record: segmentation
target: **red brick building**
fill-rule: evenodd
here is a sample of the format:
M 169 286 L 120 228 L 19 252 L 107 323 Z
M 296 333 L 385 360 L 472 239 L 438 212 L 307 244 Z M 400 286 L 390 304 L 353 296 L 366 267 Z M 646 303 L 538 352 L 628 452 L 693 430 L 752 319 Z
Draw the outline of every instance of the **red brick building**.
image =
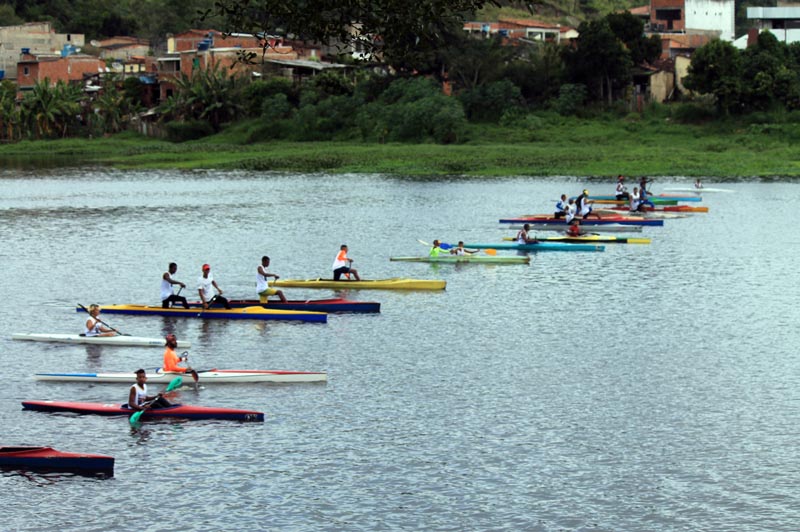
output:
M 105 70 L 105 62 L 93 56 L 82 54 L 74 54 L 63 57 L 50 55 L 46 56 L 37 56 L 30 54 L 23 54 L 17 65 L 17 84 L 19 92 L 32 89 L 35 83 L 48 79 L 53 86 L 57 81 L 74 82 L 83 82 L 85 77 Z

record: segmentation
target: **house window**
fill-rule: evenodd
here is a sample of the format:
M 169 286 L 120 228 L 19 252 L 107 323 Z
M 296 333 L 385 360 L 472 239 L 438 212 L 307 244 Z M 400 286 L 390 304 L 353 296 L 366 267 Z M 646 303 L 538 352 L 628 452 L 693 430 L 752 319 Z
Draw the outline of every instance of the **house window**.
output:
M 29 67 L 25 66 L 23 69 L 23 74 L 24 76 L 28 76 L 30 73 Z

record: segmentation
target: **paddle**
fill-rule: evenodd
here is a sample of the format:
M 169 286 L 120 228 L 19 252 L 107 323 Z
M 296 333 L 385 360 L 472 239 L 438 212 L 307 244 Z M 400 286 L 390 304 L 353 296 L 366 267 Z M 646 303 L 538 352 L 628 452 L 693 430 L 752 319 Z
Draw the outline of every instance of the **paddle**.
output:
M 94 318 L 96 321 L 103 325 L 107 328 L 115 332 L 119 335 L 126 336 L 132 336 L 129 334 L 125 334 L 120 332 L 120 331 L 103 321 L 98 318 Z M 89 311 L 86 307 L 79 303 L 78 306 L 79 307 L 89 315 Z
M 182 377 L 179 376 L 175 378 L 170 382 L 164 392 L 169 392 L 174 390 L 178 388 L 182 385 Z M 134 425 L 138 423 L 145 410 L 143 408 L 142 410 L 136 411 L 129 419 L 130 424 Z M 148 406 L 153 403 L 156 399 L 152 400 L 143 404 L 143 406 Z
M 197 371 L 191 368 L 187 368 L 187 372 L 191 375 L 194 382 L 195 391 L 198 391 L 198 386 L 199 376 Z M 184 360 L 188 360 L 188 351 L 184 351 L 181 356 Z
M 206 302 L 206 309 L 202 304 L 202 300 L 201 303 L 200 311 L 197 316 L 200 317 L 205 310 L 210 310 L 213 303 L 216 299 L 218 295 L 214 295 L 213 297 Z

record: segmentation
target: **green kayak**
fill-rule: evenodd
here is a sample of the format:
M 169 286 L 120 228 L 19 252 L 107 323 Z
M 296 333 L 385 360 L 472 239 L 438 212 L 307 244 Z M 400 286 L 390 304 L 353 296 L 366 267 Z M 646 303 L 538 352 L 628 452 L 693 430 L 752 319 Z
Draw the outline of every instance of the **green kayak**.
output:
M 476 255 L 442 255 L 435 257 L 429 256 L 407 257 L 391 257 L 389 261 L 414 262 L 439 263 L 467 263 L 510 264 L 526 264 L 530 262 L 530 256 L 498 256 Z

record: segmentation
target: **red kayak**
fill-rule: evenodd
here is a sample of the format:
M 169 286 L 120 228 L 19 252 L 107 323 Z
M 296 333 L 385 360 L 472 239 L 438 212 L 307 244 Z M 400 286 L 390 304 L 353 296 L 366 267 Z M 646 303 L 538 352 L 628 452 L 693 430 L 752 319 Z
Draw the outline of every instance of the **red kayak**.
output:
M 103 455 L 66 452 L 59 451 L 50 447 L 38 446 L 15 446 L 11 447 L 1 446 L 0 451 L 0 466 L 19 469 L 28 469 L 98 474 L 113 475 L 114 457 Z
M 175 404 L 169 407 L 147 409 L 140 419 L 180 418 L 194 420 L 213 419 L 264 422 L 264 413 L 255 411 L 217 407 L 209 407 Z M 71 412 L 81 414 L 91 414 L 107 416 L 129 416 L 135 412 L 125 405 L 105 403 L 68 402 L 46 401 L 23 401 L 22 405 L 24 409 L 47 412 Z

